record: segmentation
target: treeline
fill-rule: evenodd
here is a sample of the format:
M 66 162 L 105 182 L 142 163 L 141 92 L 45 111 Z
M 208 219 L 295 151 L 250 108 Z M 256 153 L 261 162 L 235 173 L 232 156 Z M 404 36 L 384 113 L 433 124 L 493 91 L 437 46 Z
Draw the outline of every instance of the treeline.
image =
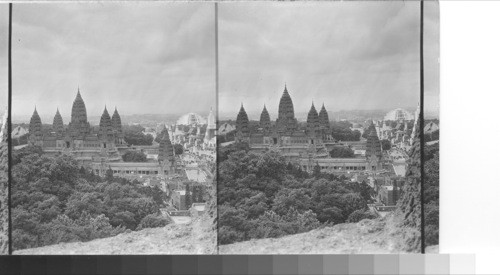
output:
M 143 132 L 145 128 L 139 125 L 124 125 L 123 128 L 124 136 L 124 140 L 127 144 L 132 145 L 152 145 L 154 139 L 152 135 L 148 134 L 144 134 Z
M 127 230 L 138 230 L 143 228 L 164 226 L 170 221 L 162 216 L 159 209 L 164 205 L 165 196 L 161 189 L 142 186 L 139 182 L 116 178 L 109 174 L 103 179 L 79 166 L 75 159 L 66 155 L 51 157 L 44 155 L 39 147 L 29 146 L 13 152 L 12 183 L 12 217 L 13 245 L 14 249 L 20 249 L 50 245 L 62 242 L 87 241 L 98 238 L 113 236 Z
M 262 154 L 253 153 L 248 151 L 248 146 L 244 144 L 234 144 L 222 149 L 219 154 L 218 207 L 218 240 L 220 244 L 227 244 L 257 238 L 277 237 L 304 232 L 323 226 L 347 222 L 356 222 L 365 218 L 376 217 L 368 211 L 367 204 L 371 199 L 372 189 L 365 183 L 352 183 L 344 177 L 340 177 L 330 174 L 323 174 L 317 169 L 310 175 L 299 167 L 287 162 L 279 153 L 270 151 Z
M 351 130 L 352 125 L 350 122 L 346 121 L 338 121 L 331 123 L 331 132 L 332 136 L 335 140 L 342 141 L 359 141 L 361 136 L 361 133 L 357 130 Z

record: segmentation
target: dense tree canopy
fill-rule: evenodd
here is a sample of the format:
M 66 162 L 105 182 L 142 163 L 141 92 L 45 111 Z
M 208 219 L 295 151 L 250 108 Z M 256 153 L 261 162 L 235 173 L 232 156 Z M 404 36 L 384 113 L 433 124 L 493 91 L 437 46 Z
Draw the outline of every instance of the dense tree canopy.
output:
M 357 130 L 351 130 L 352 124 L 346 121 L 338 121 L 333 123 L 332 122 L 331 130 L 332 136 L 335 140 L 344 141 L 359 141 L 361 136 L 361 133 Z
M 184 150 L 183 146 L 180 144 L 175 144 L 173 145 L 174 149 L 175 155 L 179 155 L 183 154 Z
M 132 182 L 121 178 L 113 178 L 112 173 L 105 181 L 98 176 L 79 166 L 75 159 L 66 155 L 51 157 L 42 154 L 40 148 L 29 146 L 13 153 L 14 165 L 12 169 L 12 201 L 13 243 L 14 249 L 19 249 L 49 245 L 61 242 L 84 241 L 116 235 L 128 229 L 135 230 L 168 223 L 160 214 L 159 208 L 163 206 L 165 197 L 163 191 L 156 187 L 152 188 L 143 186 L 137 181 Z
M 383 150 L 390 150 L 392 147 L 391 142 L 389 140 L 385 139 L 381 140 L 382 151 Z
M 144 153 L 137 151 L 126 151 L 122 156 L 123 161 L 126 162 L 147 162 L 147 157 Z
M 354 152 L 351 148 L 344 146 L 334 146 L 330 152 L 329 152 L 331 157 L 334 158 L 353 158 L 354 156 Z
M 146 129 L 145 128 L 139 125 L 134 125 L 130 126 L 125 126 L 123 127 L 124 135 L 124 139 L 127 144 L 132 145 L 152 145 L 153 140 L 153 136 L 149 134 L 145 134 L 142 132 Z
M 230 147 L 223 148 L 224 152 L 219 152 L 223 159 L 219 165 L 218 195 L 219 213 L 219 244 L 226 244 L 256 238 L 276 237 L 308 231 L 324 224 L 334 224 L 346 222 L 353 212 L 359 210 L 364 213 L 367 209 L 367 203 L 370 198 L 370 187 L 365 183 L 351 183 L 344 178 L 329 174 L 318 173 L 313 176 L 307 173 L 298 166 L 287 162 L 279 152 L 271 151 L 261 154 L 246 151 L 248 145 L 242 144 L 235 144 Z
M 439 244 L 439 144 L 432 144 L 434 145 L 424 147 L 425 152 L 424 153 L 424 172 L 425 177 L 424 186 L 424 199 L 425 223 L 426 245 L 435 245 Z

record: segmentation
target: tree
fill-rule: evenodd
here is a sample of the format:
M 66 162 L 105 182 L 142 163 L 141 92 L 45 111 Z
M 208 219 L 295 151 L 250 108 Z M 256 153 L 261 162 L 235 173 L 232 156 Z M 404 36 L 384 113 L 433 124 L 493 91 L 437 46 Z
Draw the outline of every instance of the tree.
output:
M 105 179 L 108 183 L 110 183 L 114 180 L 113 171 L 111 168 L 109 168 L 106 170 Z
M 183 146 L 180 144 L 175 144 L 173 145 L 174 149 L 175 155 L 179 155 L 183 154 L 184 150 Z
M 368 210 L 356 210 L 350 214 L 347 220 L 348 223 L 355 223 L 360 221 L 364 219 L 374 219 L 378 217 L 376 214 Z
M 124 135 L 124 139 L 127 144 L 134 145 L 152 145 L 153 139 L 155 138 L 149 134 L 145 134 L 143 133 L 145 129 L 145 128 L 139 125 L 134 125 L 130 126 L 126 125 L 123 128 Z
M 147 162 L 147 157 L 144 153 L 137 151 L 130 151 L 130 150 L 126 152 L 123 154 L 122 158 L 124 162 Z
M 321 175 L 321 168 L 317 162 L 313 169 L 313 175 L 315 178 L 319 178 Z
M 382 141 L 381 139 L 382 150 L 390 150 L 392 148 L 391 143 L 389 140 L 385 139 L 383 139 Z
M 330 156 L 333 158 L 353 158 L 354 156 L 354 152 L 351 148 L 344 146 L 334 146 L 330 152 Z

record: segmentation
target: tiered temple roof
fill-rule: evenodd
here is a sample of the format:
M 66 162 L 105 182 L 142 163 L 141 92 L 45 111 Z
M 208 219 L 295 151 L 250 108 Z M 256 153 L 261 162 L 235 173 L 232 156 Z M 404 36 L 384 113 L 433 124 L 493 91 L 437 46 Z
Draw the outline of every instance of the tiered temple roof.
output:
M 85 104 L 81 96 L 79 88 L 77 94 L 72 107 L 71 117 L 71 121 L 69 125 L 70 135 L 75 138 L 81 138 L 90 133 L 90 125 L 87 120 L 87 116 Z
M 62 117 L 60 114 L 59 110 L 57 109 L 56 113 L 53 120 L 53 129 L 57 136 L 62 136 L 64 133 L 64 126 Z
M 36 106 L 32 116 L 30 120 L 29 131 L 30 135 L 32 135 L 35 137 L 41 137 L 42 135 L 42 126 L 41 119 L 37 111 Z
M 242 104 L 240 108 L 240 110 L 237 116 L 236 123 L 236 131 L 239 132 L 246 134 L 249 133 L 249 120 L 246 112 Z
M 260 126 L 265 132 L 269 131 L 270 127 L 271 127 L 270 116 L 267 110 L 265 104 L 264 107 L 260 116 Z
M 379 157 L 379 159 L 382 155 L 381 141 L 379 140 L 373 121 L 368 128 L 367 130 L 369 134 L 368 135 L 367 140 L 366 157 L 369 157 L 373 155 Z
M 313 103 L 312 104 L 310 110 L 308 114 L 307 121 L 307 131 L 309 135 L 314 135 L 318 133 L 319 131 L 320 124 L 319 123 L 319 117 L 317 112 Z
M 122 134 L 122 127 L 121 118 L 118 112 L 116 106 L 113 114 L 111 120 L 112 127 L 115 132 L 119 134 Z
M 161 138 L 159 144 L 159 149 L 158 160 L 161 162 L 165 161 L 172 162 L 173 162 L 175 157 L 174 150 L 173 146 L 170 140 L 169 134 L 167 129 L 164 129 L 161 133 Z
M 325 104 L 323 104 L 321 109 L 319 113 L 319 120 L 320 128 L 323 130 L 329 129 L 330 127 L 329 122 L 329 118 L 328 113 L 324 105 Z
M 294 115 L 294 109 L 292 100 L 288 92 L 286 85 L 285 84 L 285 88 L 279 103 L 278 115 L 277 124 L 278 130 L 281 132 L 291 132 L 295 130 L 297 126 L 297 122 Z
M 102 115 L 101 116 L 99 126 L 99 137 L 102 139 L 107 139 L 112 138 L 113 134 L 113 129 L 110 117 L 106 107 L 105 108 Z

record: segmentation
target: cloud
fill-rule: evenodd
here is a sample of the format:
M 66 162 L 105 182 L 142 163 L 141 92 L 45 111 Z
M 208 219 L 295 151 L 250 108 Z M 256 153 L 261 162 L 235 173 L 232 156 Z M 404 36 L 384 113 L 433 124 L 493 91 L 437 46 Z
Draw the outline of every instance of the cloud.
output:
M 89 115 L 101 115 L 105 104 L 118 107 L 121 114 L 160 113 L 179 114 L 192 111 L 206 113 L 215 103 L 215 28 L 213 3 L 177 3 L 155 2 L 112 3 L 92 2 L 93 3 L 14 4 L 13 31 L 14 42 L 13 55 L 14 60 L 13 73 L 14 86 L 13 95 L 13 117 L 30 115 L 35 104 L 42 118 L 53 116 L 58 106 L 65 120 L 69 118 L 72 104 L 79 84 Z
M 419 99 L 419 3 L 395 1 L 335 2 L 257 2 L 223 3 L 219 5 L 219 54 L 220 74 L 219 111 L 222 116 L 236 114 L 242 101 L 251 118 L 257 119 L 265 103 L 272 118 L 277 116 L 278 103 L 286 82 L 295 106 L 296 113 L 307 113 L 313 100 L 318 105 L 324 102 L 330 112 L 348 109 L 389 109 L 398 107 L 415 108 Z M 428 28 L 438 28 L 436 22 Z M 429 44 L 434 45 L 438 42 L 429 40 Z

